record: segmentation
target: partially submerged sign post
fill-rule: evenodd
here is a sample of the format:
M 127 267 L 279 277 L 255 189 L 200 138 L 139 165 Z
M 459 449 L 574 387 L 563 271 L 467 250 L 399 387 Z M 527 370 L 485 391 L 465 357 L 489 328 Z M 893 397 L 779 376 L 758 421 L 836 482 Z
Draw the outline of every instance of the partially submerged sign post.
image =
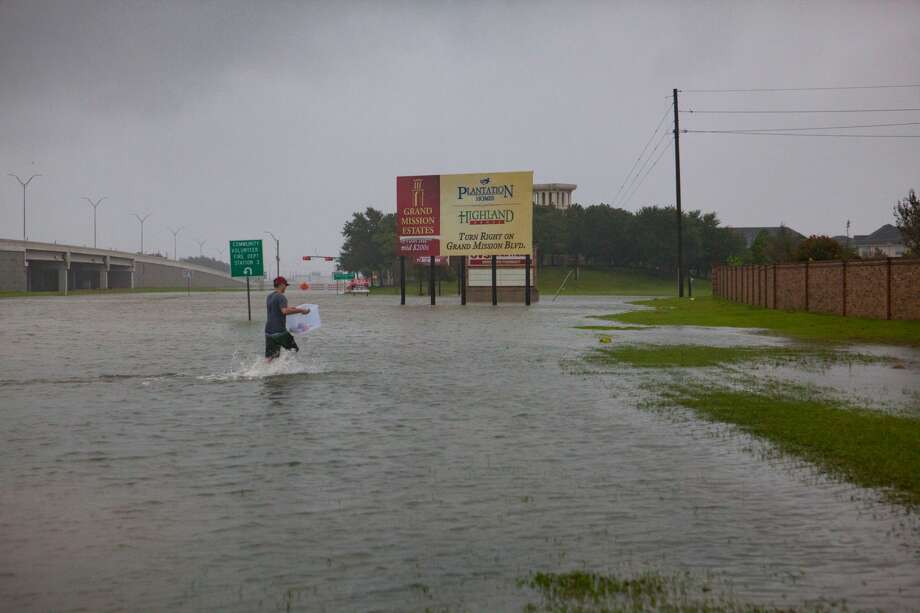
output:
M 246 277 L 248 319 L 251 320 L 250 277 L 260 277 L 264 276 L 262 239 L 240 240 L 230 241 L 229 245 L 231 277 Z
M 339 290 L 339 281 L 352 281 L 356 279 L 356 274 L 352 272 L 338 271 L 333 271 L 333 279 L 336 283 L 336 289 L 337 295 Z M 343 288 L 343 292 L 348 288 Z

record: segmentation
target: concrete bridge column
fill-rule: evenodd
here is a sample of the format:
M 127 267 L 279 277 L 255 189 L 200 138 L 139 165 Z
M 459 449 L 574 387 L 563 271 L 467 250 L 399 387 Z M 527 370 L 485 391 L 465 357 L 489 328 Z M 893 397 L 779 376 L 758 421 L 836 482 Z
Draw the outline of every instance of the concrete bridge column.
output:
M 58 291 L 62 292 L 66 296 L 68 292 L 68 270 L 67 263 L 63 261 L 58 267 Z
M 109 289 L 109 271 L 111 267 L 110 260 L 110 256 L 104 256 L 104 263 L 99 271 L 98 282 L 98 289 Z

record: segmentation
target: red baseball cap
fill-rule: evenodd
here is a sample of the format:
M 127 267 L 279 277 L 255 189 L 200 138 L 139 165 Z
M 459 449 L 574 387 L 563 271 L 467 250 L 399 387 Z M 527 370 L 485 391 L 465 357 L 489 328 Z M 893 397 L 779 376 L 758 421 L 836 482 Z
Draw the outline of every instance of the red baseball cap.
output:
M 273 281 L 273 286 L 278 287 L 276 286 L 282 285 L 289 286 L 289 284 L 286 279 L 282 276 L 277 276 Z

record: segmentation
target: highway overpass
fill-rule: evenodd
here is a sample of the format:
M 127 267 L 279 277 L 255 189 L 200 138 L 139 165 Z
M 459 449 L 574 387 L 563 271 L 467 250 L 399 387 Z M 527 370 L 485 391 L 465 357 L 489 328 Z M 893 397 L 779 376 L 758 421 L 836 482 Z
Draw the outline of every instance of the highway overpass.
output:
M 131 288 L 187 288 L 240 288 L 244 283 L 217 270 L 155 256 L 53 243 L 0 239 L 0 291 L 52 291 L 66 293 L 70 290 Z

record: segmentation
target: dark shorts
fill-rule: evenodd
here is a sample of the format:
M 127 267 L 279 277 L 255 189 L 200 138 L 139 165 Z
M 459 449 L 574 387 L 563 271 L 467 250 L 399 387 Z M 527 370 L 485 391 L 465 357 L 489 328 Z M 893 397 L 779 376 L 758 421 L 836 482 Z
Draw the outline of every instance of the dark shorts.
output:
M 265 357 L 270 358 L 278 357 L 282 348 L 289 350 L 300 351 L 293 337 L 289 332 L 283 332 L 274 334 L 266 334 Z

